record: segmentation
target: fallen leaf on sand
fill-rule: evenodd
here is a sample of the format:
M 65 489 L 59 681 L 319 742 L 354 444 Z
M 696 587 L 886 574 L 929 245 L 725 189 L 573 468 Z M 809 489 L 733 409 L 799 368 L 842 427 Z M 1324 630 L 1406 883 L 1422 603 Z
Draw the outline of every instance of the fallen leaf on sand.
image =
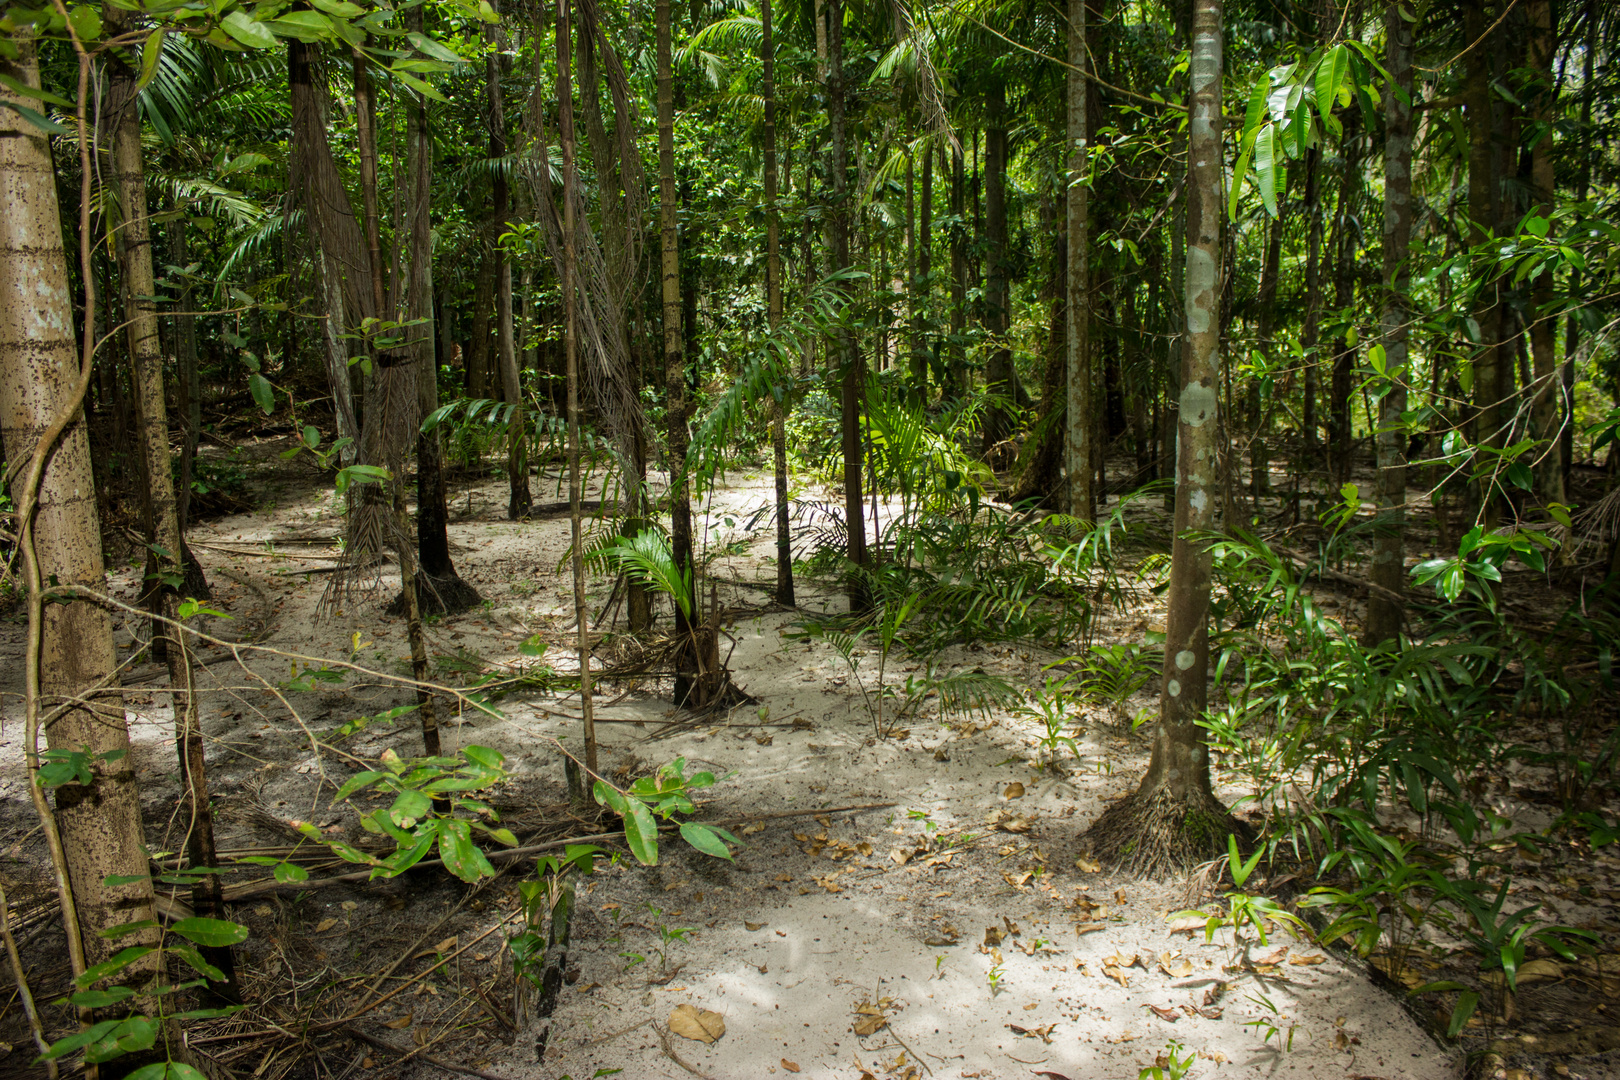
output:
M 588 993 L 594 989 L 599 987 L 601 984 L 594 982 L 590 982 L 576 987 L 577 993 Z
M 1069 1076 L 1052 1071 L 1043 1070 L 1034 1072 L 1034 1076 L 1045 1078 L 1045 1080 L 1070 1080 Z
M 1269 965 L 1273 966 L 1282 964 L 1288 955 L 1288 950 L 1287 946 L 1281 946 L 1266 955 L 1252 958 L 1252 963 L 1257 967 L 1264 965 Z
M 799 1065 L 784 1058 L 781 1058 L 781 1065 L 787 1072 L 798 1073 L 801 1071 Z
M 1167 951 L 1160 954 L 1159 959 L 1159 968 L 1166 975 L 1172 978 L 1184 978 L 1189 976 L 1194 972 L 1190 960 L 1184 959 L 1177 960 L 1180 954 L 1176 952 Z
M 986 928 L 984 936 L 984 946 L 991 947 L 997 946 L 1002 943 L 1004 936 L 1003 931 L 998 927 L 992 926 Z
M 1228 983 L 1222 982 L 1214 986 L 1206 989 L 1203 998 L 1202 1004 L 1206 1007 L 1214 1005 L 1229 987 Z
M 1093 874 L 1101 872 L 1102 867 L 1100 862 L 1087 856 L 1083 855 L 1076 859 L 1075 867 L 1085 873 Z
M 680 964 L 666 972 L 657 976 L 653 976 L 648 979 L 648 985 L 668 985 L 678 975 L 684 964 Z
M 712 1044 L 726 1033 L 726 1026 L 722 1017 L 717 1013 L 706 1010 L 701 1011 L 689 1004 L 681 1004 L 671 1014 L 668 1021 L 669 1030 L 691 1040 Z
M 886 1026 L 888 1018 L 881 1008 L 872 1005 L 868 1002 L 864 1002 L 856 1008 L 857 1019 L 852 1027 L 856 1036 L 865 1037 L 870 1036 Z
M 890 857 L 892 861 L 901 866 L 905 865 L 910 859 L 913 853 L 910 851 L 898 847 L 891 850 Z
M 1198 1011 L 1200 1016 L 1212 1020 L 1220 1020 L 1224 1010 L 1218 1007 L 1199 1009 Z
M 1016 876 L 1007 872 L 1002 873 L 1003 879 L 1011 886 L 1016 889 L 1024 889 L 1028 882 L 1033 876 L 1033 872 L 1026 871 Z
M 1003 924 L 1008 934 L 1012 936 L 1016 937 L 1021 935 L 1021 931 L 1017 924 L 1013 923 L 1007 916 L 1003 915 L 1002 918 Z
M 757 931 L 765 927 L 767 924 L 763 922 L 757 923 L 747 922 L 745 919 L 745 926 L 748 931 L 752 932 Z
M 777 930 L 775 934 L 779 937 L 787 937 L 785 931 Z
M 1077 936 L 1105 929 L 1107 924 L 1099 921 L 1076 923 L 1075 928 Z
M 938 935 L 934 935 L 925 938 L 925 945 L 932 947 L 944 947 L 953 946 L 959 943 L 959 938 L 954 936 Z
M 412 1023 L 414 1016 L 414 1010 L 404 1016 L 395 1020 L 385 1023 L 384 1026 L 390 1029 L 399 1030 L 408 1026 Z
M 330 930 L 337 925 L 337 919 L 329 917 L 320 921 L 315 928 L 315 933 L 324 933 Z
M 1167 1022 L 1175 1022 L 1180 1019 L 1180 1015 L 1175 1009 L 1169 1008 L 1165 1008 L 1149 1004 L 1145 1006 L 1161 1019 Z
M 456 946 L 458 940 L 457 936 L 452 936 L 439 942 L 432 947 L 434 952 L 441 953 L 448 952 Z
M 1055 1027 L 1055 1023 L 1038 1027 L 1028 1028 L 1013 1024 L 1006 1024 L 1009 1029 L 1019 1036 L 1031 1038 L 1040 1038 L 1042 1042 L 1048 1044 L 1052 1042 L 1051 1033 Z
M 783 873 L 776 876 L 775 880 L 779 882 L 791 882 L 793 878 L 792 874 Z
M 834 881 L 833 875 L 817 876 L 812 879 L 827 891 L 835 894 L 843 892 L 843 888 Z
M 1123 987 L 1129 988 L 1129 977 L 1117 966 L 1105 964 L 1104 969 L 1104 975 L 1118 983 Z
M 1127 902 L 1127 895 L 1125 889 L 1120 889 L 1115 892 L 1114 896 L 1117 903 L 1123 904 Z
M 1313 955 L 1296 955 L 1290 956 L 1289 961 L 1290 965 L 1295 966 L 1312 966 L 1320 964 L 1325 961 L 1325 956 L 1318 954 Z
M 756 821 L 744 826 L 741 831 L 742 836 L 752 835 L 764 831 L 766 824 L 762 821 Z
M 1012 782 L 1006 786 L 1002 794 L 1005 799 L 1011 800 L 1023 797 L 1025 793 L 1024 785 L 1020 782 Z

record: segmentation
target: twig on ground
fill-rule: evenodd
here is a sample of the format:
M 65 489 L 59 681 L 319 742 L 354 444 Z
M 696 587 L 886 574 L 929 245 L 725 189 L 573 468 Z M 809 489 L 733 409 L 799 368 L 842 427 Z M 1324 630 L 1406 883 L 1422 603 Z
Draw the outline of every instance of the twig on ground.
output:
M 693 1075 L 699 1077 L 703 1080 L 713 1080 L 711 1078 L 685 1061 L 675 1052 L 671 1043 L 668 1031 L 653 1021 L 649 1021 L 658 1035 L 662 1051 L 672 1061 Z
M 377 1037 L 370 1035 L 351 1025 L 344 1024 L 339 1030 L 343 1033 L 359 1041 L 388 1052 L 404 1057 L 411 1057 L 416 1052 L 405 1050 Z M 423 1053 L 421 1059 L 436 1068 L 489 1080 L 507 1080 L 504 1077 L 467 1066 L 457 1064 Z

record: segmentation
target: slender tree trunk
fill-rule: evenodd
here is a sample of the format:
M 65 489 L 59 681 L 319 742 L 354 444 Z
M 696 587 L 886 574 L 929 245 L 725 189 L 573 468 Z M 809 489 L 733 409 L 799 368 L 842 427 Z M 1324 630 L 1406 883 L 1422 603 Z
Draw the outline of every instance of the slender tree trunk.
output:
M 29 304 L 0 304 L 0 440 L 17 472 L 10 489 L 17 502 L 23 585 L 28 595 L 28 642 L 24 673 L 27 785 L 49 844 L 74 975 L 103 962 L 123 948 L 159 944 L 139 800 L 109 615 L 96 602 L 70 602 L 76 585 L 105 592 L 106 584 L 83 402 L 90 349 L 76 356 L 72 304 L 49 140 L 12 106 L 39 104 L 7 87 L 0 89 L 0 185 L 8 209 L 0 217 L 0 296 L 29 296 Z M 49 800 L 35 779 L 38 763 L 32 740 L 45 716 L 61 709 L 45 728 L 50 748 L 90 755 L 91 780 L 59 786 Z M 13 58 L 0 60 L 0 73 L 15 85 L 38 89 L 40 81 L 32 36 L 12 32 Z M 138 988 L 156 974 L 158 955 L 151 952 L 114 977 L 116 983 Z M 94 336 L 96 293 L 94 279 L 85 280 L 85 338 Z M 80 266 L 92 247 L 88 207 L 79 208 Z M 104 933 L 132 923 L 142 926 L 122 937 Z M 79 163 L 86 172 L 91 168 L 87 139 Z M 46 591 L 69 602 L 46 602 Z
M 1572 309 L 1566 318 L 1561 396 L 1565 418 L 1560 437 L 1560 457 L 1564 484 L 1567 490 L 1573 463 L 1575 425 L 1574 420 L 1574 395 L 1576 360 L 1582 347 L 1577 309 Z M 1580 132 L 1584 139 L 1591 130 L 1592 108 L 1597 89 L 1594 79 L 1596 54 L 1599 49 L 1597 0 L 1586 0 L 1584 15 L 1586 33 L 1583 54 L 1583 76 L 1580 110 Z M 1580 159 L 1580 171 L 1573 195 L 1577 201 L 1584 201 L 1588 195 L 1590 183 L 1590 156 L 1583 153 Z M 1568 292 L 1571 297 L 1581 297 L 1584 276 L 1578 269 L 1571 273 Z
M 967 316 L 967 234 L 964 216 L 965 198 L 964 162 L 962 148 L 956 147 L 951 156 L 951 213 L 954 219 L 951 229 L 951 333 L 950 364 L 951 370 L 950 391 L 959 396 L 967 392 L 970 381 L 966 360 L 965 339 Z
M 1195 0 L 1192 45 L 1186 271 L 1186 349 L 1179 414 L 1177 494 L 1160 716 L 1147 773 L 1136 794 L 1107 811 L 1092 829 L 1100 849 L 1146 872 L 1185 869 L 1220 850 L 1236 824 L 1213 796 L 1207 747 L 1198 724 L 1207 700 L 1209 605 L 1213 559 L 1209 547 L 1189 535 L 1215 528 L 1220 479 L 1217 463 L 1218 409 L 1221 379 L 1220 332 L 1222 197 L 1221 85 L 1222 73 L 1221 0 Z
M 1089 55 L 1087 45 L 1087 0 L 1068 0 L 1069 18 L 1066 133 L 1068 141 L 1066 201 L 1067 264 L 1066 311 L 1067 400 L 1065 454 L 1069 487 L 1068 512 L 1080 521 L 1093 521 L 1096 502 L 1094 448 L 1090 419 L 1093 412 L 1092 388 L 1093 382 L 1089 335 L 1089 189 L 1085 181 L 1088 175 L 1089 136 L 1088 115 L 1089 90 L 1085 77 Z
M 686 381 L 673 137 L 674 113 L 670 0 L 655 0 L 661 251 L 661 277 L 666 405 L 666 448 L 670 481 L 672 554 L 679 576 L 689 584 L 693 579 L 692 520 L 690 478 L 685 467 L 690 438 L 687 423 Z M 676 654 L 683 662 L 675 675 L 674 704 L 685 705 L 692 694 L 695 677 L 696 650 L 678 649 Z M 688 642 L 694 639 L 695 590 L 688 587 L 687 595 L 673 603 L 677 638 Z
M 1564 476 L 1559 452 L 1560 400 L 1556 354 L 1556 316 L 1552 309 L 1554 298 L 1553 273 L 1549 270 L 1537 276 L 1532 286 L 1531 307 L 1526 316 L 1531 320 L 1530 335 L 1534 379 L 1531 412 L 1531 436 L 1538 441 L 1534 449 L 1537 494 L 1544 504 L 1566 502 Z M 1552 69 L 1557 46 L 1551 0 L 1532 0 L 1527 10 L 1531 27 L 1529 63 L 1534 80 L 1532 103 L 1540 128 L 1532 151 L 1531 184 L 1537 214 L 1550 219 L 1554 206 L 1554 170 L 1552 125 L 1556 118 L 1556 93 Z
M 1318 424 L 1317 410 L 1320 357 L 1320 328 L 1322 307 L 1321 266 L 1324 226 L 1321 198 L 1321 148 L 1312 146 L 1305 154 L 1303 208 L 1306 218 L 1305 312 L 1301 335 L 1301 345 L 1304 358 L 1302 417 L 1302 433 L 1306 465 L 1302 472 L 1317 468 Z
M 983 453 L 988 457 L 1002 457 L 996 450 L 1009 435 L 1010 409 L 1014 407 L 1014 374 L 1009 340 L 1009 298 L 1007 256 L 1006 177 L 1008 163 L 1005 86 L 996 80 L 987 96 L 985 144 L 985 215 L 988 250 L 987 254 L 985 327 L 992 349 L 987 367 L 987 388 L 991 394 L 1006 399 L 1008 404 L 991 405 L 983 414 Z
M 841 443 L 849 562 L 855 567 L 848 580 L 847 594 L 852 612 L 865 611 L 870 605 L 869 593 L 861 575 L 867 567 L 866 532 L 862 499 L 862 436 L 861 411 L 864 389 L 864 365 L 852 331 L 840 326 L 837 344 L 837 363 L 841 394 Z M 828 42 L 827 86 L 831 158 L 832 207 L 829 217 L 833 268 L 840 271 L 850 269 L 849 234 L 850 228 L 845 119 L 845 75 L 843 69 L 843 0 L 827 0 Z
M 493 249 L 496 308 L 496 358 L 503 398 L 510 408 L 507 430 L 508 444 L 507 465 L 509 488 L 508 517 L 514 521 L 528 516 L 532 504 L 527 463 L 527 418 L 514 340 L 512 267 L 503 250 L 496 243 Z M 486 60 L 486 104 L 488 112 L 489 154 L 492 159 L 503 159 L 507 153 L 507 138 L 502 87 L 503 61 L 498 53 L 493 52 Z M 508 178 L 502 166 L 493 172 L 492 217 L 495 232 L 509 229 L 511 212 Z M 501 31 L 498 26 L 487 26 L 485 35 L 497 42 Z
M 195 297 L 188 279 L 183 279 L 176 296 L 177 314 L 174 318 L 177 399 L 183 430 L 178 486 L 176 493 L 176 514 L 182 538 L 189 524 L 191 488 L 201 423 L 201 401 L 195 317 L 187 313 L 193 309 Z M 185 223 L 183 217 L 170 222 L 166 230 L 169 234 L 171 263 L 184 268 L 190 264 Z
M 780 251 L 780 208 L 778 202 L 777 130 L 777 115 L 774 70 L 774 47 L 771 0 L 761 0 L 764 130 L 763 135 L 764 181 L 767 221 L 766 289 L 768 318 L 773 333 L 779 329 L 783 313 L 782 267 Z M 778 392 L 772 409 L 771 420 L 776 506 L 776 554 L 777 572 L 776 601 L 789 608 L 796 603 L 793 579 L 785 424 L 788 388 L 784 385 Z
M 1494 161 L 1490 42 L 1482 42 L 1490 23 L 1483 3 L 1465 6 L 1464 31 L 1470 42 L 1481 42 L 1467 56 L 1464 92 L 1470 136 L 1468 170 L 1468 215 L 1472 223 L 1468 233 L 1468 243 L 1479 246 L 1493 238 L 1498 215 Z M 1479 348 L 1473 363 L 1474 444 L 1501 447 L 1500 378 L 1497 368 L 1500 362 L 1501 321 L 1495 282 L 1482 283 L 1473 316 L 1479 330 Z M 1495 482 L 1487 476 L 1481 483 L 1479 498 L 1487 526 L 1493 526 L 1500 511 Z
M 586 765 L 591 775 L 598 772 L 597 744 L 594 721 L 590 663 L 592 651 L 584 568 L 580 442 L 580 411 L 576 277 L 575 199 L 578 182 L 571 80 L 571 20 L 569 0 L 556 0 L 556 40 L 558 108 L 563 177 L 562 249 L 563 253 L 562 293 L 564 316 L 570 480 L 569 485 L 572 569 Z M 660 28 L 667 29 L 667 16 Z
M 1412 139 L 1411 105 L 1413 24 L 1403 13 L 1411 9 L 1397 0 L 1386 6 L 1386 66 L 1393 91 L 1384 95 L 1385 127 L 1385 192 L 1383 238 L 1383 274 L 1385 293 L 1382 316 L 1382 343 L 1389 391 L 1380 399 L 1376 435 L 1378 478 L 1376 494 L 1379 508 L 1374 537 L 1370 579 L 1398 596 L 1405 586 L 1404 547 L 1406 484 L 1406 441 L 1402 415 L 1407 409 L 1408 348 L 1410 309 L 1408 298 L 1410 279 L 1409 250 L 1412 228 L 1411 189 Z M 1402 605 L 1376 592 L 1369 596 L 1365 641 L 1371 645 L 1398 638 L 1402 617 Z
M 414 356 L 418 393 L 418 410 L 424 419 L 439 407 L 435 337 L 443 341 L 444 362 L 449 362 L 448 336 L 438 332 L 449 326 L 448 306 L 441 308 L 435 323 L 431 206 L 433 151 L 426 99 L 415 95 L 406 102 L 406 139 L 409 215 L 408 236 L 400 240 L 408 245 L 405 292 L 407 321 L 427 320 L 407 330 Z M 441 428 L 424 433 L 417 424 L 417 601 L 421 612 L 455 614 L 476 606 L 481 600 L 476 590 L 459 577 L 450 554 L 447 531 L 448 510 Z M 420 7 L 407 11 L 407 26 L 421 33 L 423 18 Z
M 494 256 L 485 249 L 478 253 L 478 268 L 476 273 L 468 331 L 468 342 L 465 352 L 465 366 L 466 392 L 469 399 L 480 400 L 493 396 L 488 377 L 490 368 L 490 336 L 489 313 L 493 302 L 494 282 Z
M 1360 180 L 1361 132 L 1360 110 L 1356 109 L 1346 113 L 1341 142 L 1342 163 L 1333 237 L 1334 247 L 1334 302 L 1343 319 L 1352 313 L 1355 286 L 1354 265 L 1359 231 L 1354 220 Z M 1329 470 L 1335 489 L 1348 480 L 1352 469 L 1352 403 L 1355 396 L 1352 383 L 1357 353 L 1353 338 L 1346 332 L 1337 341 L 1332 360 L 1329 417 Z
M 917 260 L 913 291 L 913 334 L 922 365 L 922 374 L 915 387 L 921 401 L 928 401 L 928 371 L 932 354 L 929 330 L 929 313 L 932 282 L 933 171 L 934 154 L 930 148 L 923 156 L 917 243 Z
M 1267 243 L 1258 298 L 1257 334 L 1260 348 L 1268 363 L 1275 361 L 1276 299 L 1279 281 L 1284 216 L 1287 199 L 1285 191 L 1278 205 L 1278 216 L 1269 222 Z M 1262 402 L 1259 379 L 1252 379 L 1249 400 L 1249 415 L 1253 428 L 1253 437 L 1250 445 L 1251 493 L 1257 515 L 1260 509 L 1259 501 L 1269 493 L 1270 462 L 1268 440 L 1271 423 L 1271 410 L 1268 404 Z
M 121 212 L 118 249 L 122 254 L 126 333 L 131 364 L 136 443 L 144 489 L 144 519 L 151 555 L 147 561 L 151 589 L 153 650 L 167 665 L 181 780 L 183 817 L 191 866 L 218 868 L 203 741 L 189 650 L 183 636 L 171 627 L 179 614 L 179 588 L 185 586 L 187 556 L 177 514 L 155 293 L 150 224 L 138 112 L 135 105 L 136 71 L 116 55 L 110 65 L 109 106 L 112 112 L 113 163 Z M 204 873 L 192 889 L 193 910 L 200 917 L 223 918 L 225 914 L 218 874 Z M 240 1001 L 233 951 L 228 947 L 203 947 L 203 955 L 226 976 L 213 994 L 228 1001 Z M 104 7 L 104 22 L 114 37 L 133 28 L 125 12 L 109 4 Z

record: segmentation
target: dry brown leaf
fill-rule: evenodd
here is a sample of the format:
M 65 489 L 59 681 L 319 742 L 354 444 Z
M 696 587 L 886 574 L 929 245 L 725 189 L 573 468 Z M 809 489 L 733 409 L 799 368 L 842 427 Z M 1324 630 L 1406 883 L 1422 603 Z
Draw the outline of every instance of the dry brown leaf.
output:
M 829 815 L 816 815 L 815 818 L 818 824 L 822 825 L 824 828 L 831 827 L 831 821 Z
M 793 878 L 792 874 L 782 873 L 776 876 L 775 880 L 779 882 L 791 882 Z
M 755 923 L 745 921 L 745 926 L 748 931 L 752 932 L 757 931 L 763 928 L 767 925 L 765 922 Z
M 1003 924 L 1007 932 L 1012 936 L 1017 937 L 1021 935 L 1021 929 L 1006 916 L 1002 915 Z
M 1010 800 L 1023 797 L 1025 793 L 1024 785 L 1020 782 L 1012 782 L 1006 786 L 1002 794 L 1005 799 Z
M 711 1044 L 726 1034 L 726 1026 L 722 1017 L 717 1013 L 706 1010 L 701 1011 L 689 1004 L 683 1004 L 676 1007 L 669 1017 L 668 1026 L 672 1032 L 692 1040 Z
M 1099 921 L 1076 923 L 1075 928 L 1077 936 L 1105 929 L 1107 924 Z
M 334 918 L 329 917 L 320 921 L 317 925 L 314 932 L 318 934 L 327 932 L 337 925 L 338 920 Z
M 913 852 L 898 847 L 891 850 L 890 857 L 892 861 L 901 866 L 906 864 L 912 856 Z
M 871 844 L 864 841 L 855 845 L 854 850 L 863 857 L 869 857 L 873 854 L 874 850 Z
M 593 982 L 577 985 L 576 990 L 580 994 L 588 993 L 601 985 L 601 983 Z
M 1149 1009 L 1156 1015 L 1164 1021 L 1173 1023 L 1179 1020 L 1180 1015 L 1175 1009 L 1148 1004 L 1145 1007 Z
M 1274 966 L 1282 964 L 1288 955 L 1288 950 L 1287 946 L 1282 946 L 1263 956 L 1252 958 L 1252 962 L 1256 967 L 1265 966 Z
M 371 1069 L 375 1067 L 375 1060 L 367 1055 L 361 1062 L 361 1067 L 364 1069 Z
M 1008 884 L 1016 889 L 1022 889 L 1026 888 L 1028 882 L 1033 877 L 1033 873 L 1028 870 L 1016 876 L 1007 872 L 1002 872 L 1002 877 Z
M 768 974 L 768 964 L 760 964 L 758 968 L 759 973 L 763 975 Z
M 685 964 L 680 964 L 660 975 L 649 977 L 648 981 L 648 985 L 668 985 L 678 974 Z
M 864 1007 L 856 1010 L 860 1017 L 853 1025 L 854 1032 L 857 1036 L 864 1037 L 870 1036 L 883 1028 L 888 1022 L 887 1016 L 880 1010 Z
M 1198 1010 L 1199 1014 L 1203 1017 L 1212 1020 L 1219 1020 L 1223 1013 L 1223 1009 L 1218 1007 L 1211 1007 Z
M 744 826 L 741 830 L 741 835 L 752 835 L 764 831 L 766 824 L 762 821 L 755 821 Z
M 1013 1024 L 1004 1025 L 1017 1035 L 1030 1038 L 1040 1038 L 1042 1042 L 1048 1044 L 1052 1042 L 1051 1033 L 1055 1027 L 1056 1023 L 1037 1027 L 1028 1028 Z
M 403 1029 L 412 1023 L 414 1016 L 414 1010 L 404 1016 L 393 1021 L 386 1022 L 384 1026 L 390 1029 L 397 1030 Z
M 955 936 L 939 935 L 935 935 L 925 938 L 925 945 L 932 947 L 944 947 L 953 946 L 959 943 L 959 938 Z
M 758 746 L 769 746 L 773 744 L 774 740 L 774 736 L 770 734 L 754 735 L 754 740 Z
M 834 879 L 831 874 L 826 876 L 817 876 L 813 878 L 816 884 L 820 885 L 827 891 L 834 894 L 841 893 L 843 889 Z
M 439 942 L 432 947 L 434 952 L 439 953 L 443 953 L 448 952 L 456 946 L 458 940 L 458 936 L 452 936 Z
M 1100 861 L 1096 860 L 1082 854 L 1076 861 L 1075 866 L 1084 873 L 1095 874 L 1101 872 L 1102 868 Z
M 1167 976 L 1174 978 L 1185 978 L 1193 974 L 1193 967 L 1190 960 L 1182 959 L 1177 963 L 1179 952 L 1166 951 L 1159 955 L 1159 968 Z
M 1291 955 L 1289 959 L 1290 966 L 1312 966 L 1322 964 L 1325 960 L 1325 956 L 1318 954 L 1312 955 Z
M 781 1066 L 787 1071 L 793 1073 L 800 1073 L 800 1067 L 796 1062 L 792 1062 L 782 1057 Z
M 1103 969 L 1105 976 L 1119 983 L 1123 987 L 1129 988 L 1129 977 L 1118 966 L 1105 964 Z
M 984 935 L 984 946 L 991 947 L 997 946 L 1002 943 L 1004 936 L 1003 931 L 998 927 L 992 926 L 986 928 Z

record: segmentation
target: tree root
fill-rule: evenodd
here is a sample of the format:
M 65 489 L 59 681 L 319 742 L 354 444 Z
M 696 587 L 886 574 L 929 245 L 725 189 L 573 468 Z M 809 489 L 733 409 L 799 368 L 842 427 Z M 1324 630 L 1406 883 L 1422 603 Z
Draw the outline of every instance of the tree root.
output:
M 431 576 L 419 571 L 417 576 L 419 587 L 418 602 L 421 615 L 456 615 L 478 606 L 482 599 L 477 590 L 455 574 L 443 576 Z M 391 601 L 384 612 L 391 616 L 405 615 L 405 599 L 402 591 Z
M 1228 835 L 1236 834 L 1243 841 L 1250 833 L 1248 826 L 1231 815 L 1225 806 L 1208 793 L 1192 792 L 1189 797 L 1160 786 L 1149 792 L 1137 791 L 1109 807 L 1086 833 L 1097 858 L 1116 862 L 1122 870 L 1135 875 L 1160 878 L 1180 876 L 1191 872 L 1195 867 L 1226 852 Z

